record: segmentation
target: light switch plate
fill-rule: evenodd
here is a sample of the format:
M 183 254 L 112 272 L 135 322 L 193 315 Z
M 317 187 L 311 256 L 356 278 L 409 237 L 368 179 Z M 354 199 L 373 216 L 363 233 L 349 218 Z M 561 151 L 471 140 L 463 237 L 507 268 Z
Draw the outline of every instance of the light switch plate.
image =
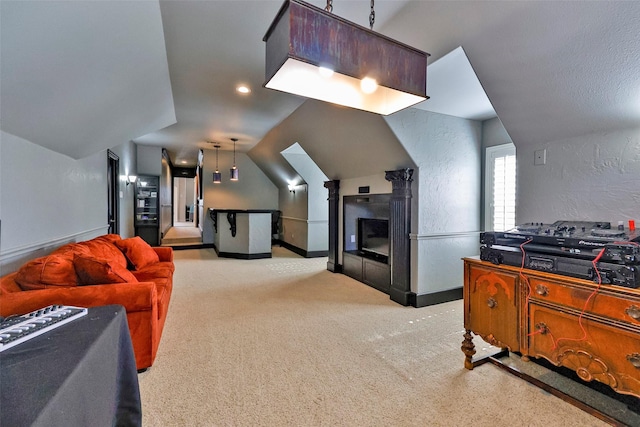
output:
M 542 165 L 546 164 L 546 149 L 539 149 L 541 150 L 536 150 L 534 153 L 534 165 Z

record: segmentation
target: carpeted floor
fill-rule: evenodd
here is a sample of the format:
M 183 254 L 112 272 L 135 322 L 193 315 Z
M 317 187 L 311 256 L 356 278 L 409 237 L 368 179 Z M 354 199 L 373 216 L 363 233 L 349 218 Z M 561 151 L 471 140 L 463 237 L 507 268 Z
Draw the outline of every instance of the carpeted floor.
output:
M 326 258 L 304 259 L 282 248 L 275 247 L 272 259 L 242 260 L 218 259 L 212 249 L 175 251 L 174 289 L 163 337 L 155 363 L 148 371 L 139 375 L 145 426 L 562 426 L 601 426 L 607 424 L 489 363 L 469 371 L 463 368 L 464 356 L 460 349 L 463 331 L 462 301 L 457 301 L 418 309 L 393 303 L 388 296 L 350 278 L 326 271 Z M 476 342 L 479 352 L 492 350 L 480 339 Z

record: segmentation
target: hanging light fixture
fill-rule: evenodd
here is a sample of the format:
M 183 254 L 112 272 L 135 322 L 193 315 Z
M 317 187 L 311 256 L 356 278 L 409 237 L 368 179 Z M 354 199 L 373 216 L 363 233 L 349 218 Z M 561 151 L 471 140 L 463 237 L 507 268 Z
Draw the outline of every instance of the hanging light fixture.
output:
M 327 0 L 327 7 L 323 10 L 300 0 L 286 0 L 262 40 L 266 42 L 266 80 L 264 87 L 384 115 L 390 114 L 428 99 L 426 94 L 427 60 L 429 54 L 396 41 L 373 31 L 373 25 L 375 20 L 374 1 L 371 0 L 370 30 L 332 14 L 332 0 Z
M 213 146 L 216 148 L 216 168 L 214 173 L 213 174 L 213 183 L 221 183 L 221 174 L 218 168 L 218 154 L 220 146 L 221 145 L 217 144 Z
M 239 172 L 236 166 L 236 161 L 235 157 L 236 153 L 236 142 L 239 140 L 236 138 L 231 138 L 234 144 L 233 159 L 233 166 L 230 170 L 230 180 L 233 181 L 238 181 L 239 177 Z

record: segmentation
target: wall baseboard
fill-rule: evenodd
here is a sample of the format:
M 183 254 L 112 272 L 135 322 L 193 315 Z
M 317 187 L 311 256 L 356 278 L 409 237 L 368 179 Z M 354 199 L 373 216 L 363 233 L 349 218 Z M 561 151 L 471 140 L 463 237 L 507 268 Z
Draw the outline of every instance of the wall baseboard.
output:
M 414 307 L 419 308 L 429 306 L 461 299 L 463 298 L 463 287 L 427 294 L 419 294 L 411 293 L 409 296 L 409 304 Z
M 310 258 L 327 257 L 328 255 L 328 251 L 307 251 L 283 241 L 279 240 L 274 240 L 273 243 L 281 246 L 293 252 L 306 258 Z
M 171 246 L 174 251 L 181 250 L 198 249 L 202 249 L 215 248 L 214 244 L 212 243 L 208 243 L 206 244 L 195 244 L 181 245 Z
M 255 259 L 259 259 L 272 258 L 272 252 L 266 253 L 260 253 L 248 254 L 236 253 L 224 252 L 220 251 L 213 243 L 212 246 L 218 256 L 224 258 L 241 259 L 250 260 Z
M 341 273 L 343 272 L 343 268 L 341 264 L 335 263 L 333 263 L 329 261 L 328 263 L 327 261 L 327 270 L 334 273 Z
M 235 253 L 221 252 L 217 252 L 218 256 L 224 258 L 241 259 L 248 260 L 259 259 L 272 258 L 272 253 L 263 253 L 247 254 Z

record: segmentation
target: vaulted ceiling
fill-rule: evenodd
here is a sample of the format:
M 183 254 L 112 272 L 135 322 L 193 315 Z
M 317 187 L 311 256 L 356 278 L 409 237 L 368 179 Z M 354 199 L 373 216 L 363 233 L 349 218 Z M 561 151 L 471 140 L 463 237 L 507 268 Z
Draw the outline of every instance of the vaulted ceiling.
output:
M 279 0 L 237 1 L 24 1 L 4 0 L 0 1 L 0 125 L 3 130 L 76 159 L 128 141 L 167 148 L 177 166 L 183 160 L 193 165 L 199 149 L 209 149 L 211 140 L 232 148 L 231 137 L 239 138 L 238 150 L 249 151 L 305 102 L 302 98 L 261 88 L 264 78 L 264 45 L 262 38 L 283 1 Z M 640 31 L 640 2 L 502 1 L 376 0 L 376 22 L 374 30 L 430 53 L 427 90 L 432 98 L 415 107 L 480 120 L 490 117 L 494 109 L 516 145 L 547 143 L 589 133 L 634 126 L 640 121 Z M 335 14 L 368 27 L 369 0 L 333 0 Z M 330 129 L 322 108 L 314 114 L 309 104 L 301 115 L 328 124 L 317 129 Z M 480 100 L 480 110 L 468 108 L 476 103 L 478 88 L 483 89 L 490 102 Z M 235 87 L 242 83 L 253 89 L 249 95 L 237 94 Z M 325 1 L 311 0 L 312 4 L 324 8 Z

